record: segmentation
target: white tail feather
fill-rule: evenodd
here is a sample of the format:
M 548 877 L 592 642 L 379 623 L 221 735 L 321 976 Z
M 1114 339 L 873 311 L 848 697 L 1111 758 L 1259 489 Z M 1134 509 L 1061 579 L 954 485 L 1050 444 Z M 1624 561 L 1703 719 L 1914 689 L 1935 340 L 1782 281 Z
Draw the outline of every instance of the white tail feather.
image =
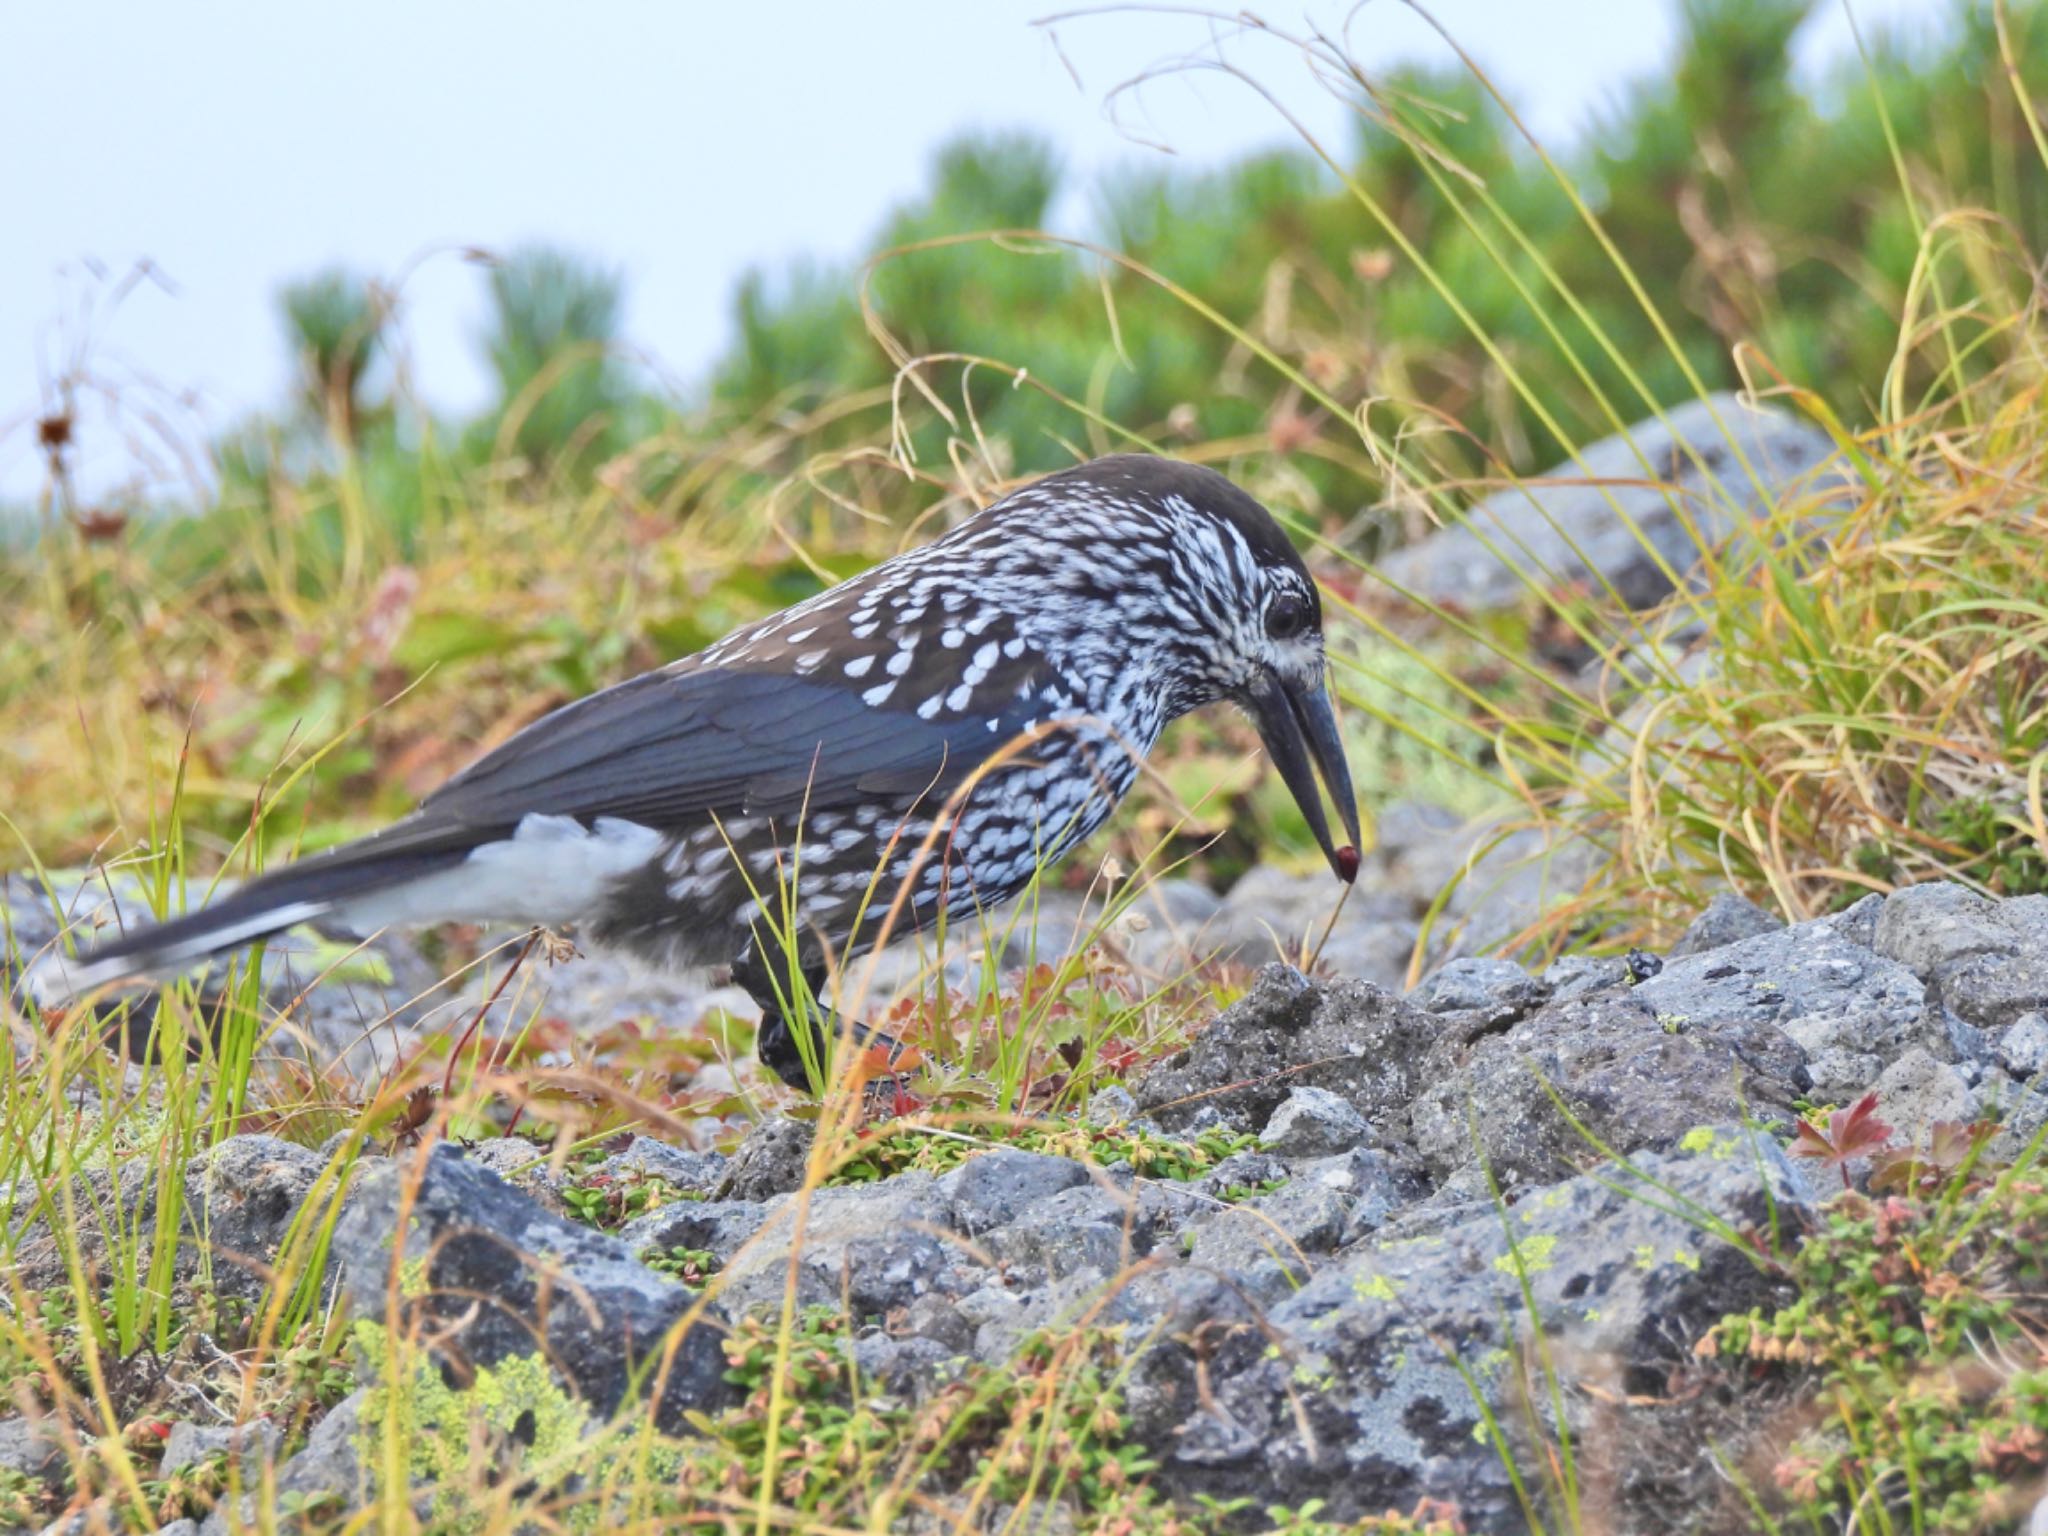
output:
M 252 915 L 240 921 L 187 936 L 180 942 L 108 959 L 73 959 L 56 950 L 46 951 L 31 964 L 24 977 L 26 992 L 40 1006 L 53 1008 L 114 984 L 177 972 L 213 954 L 328 914 L 331 904 L 306 900 Z

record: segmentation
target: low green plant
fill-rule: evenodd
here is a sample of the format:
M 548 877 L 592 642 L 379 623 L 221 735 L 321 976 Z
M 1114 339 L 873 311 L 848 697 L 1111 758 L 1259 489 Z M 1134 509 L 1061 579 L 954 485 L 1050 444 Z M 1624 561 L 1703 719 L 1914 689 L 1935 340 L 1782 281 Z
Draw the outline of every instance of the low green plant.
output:
M 648 1249 L 640 1255 L 641 1261 L 653 1270 L 666 1274 L 694 1288 L 703 1286 L 704 1282 L 717 1274 L 722 1266 L 715 1252 L 681 1245 L 674 1245 L 665 1249 Z
M 1725 1318 L 1700 1341 L 1698 1354 L 1724 1363 L 1745 1390 L 1758 1390 L 1757 1376 L 1779 1379 L 1809 1404 L 1797 1432 L 1781 1440 L 1757 1497 L 1783 1507 L 1787 1524 L 1823 1530 L 1855 1517 L 1864 1529 L 1951 1533 L 1955 1536 L 2008 1528 L 2032 1505 L 2048 1451 L 2048 1187 L 2033 1156 L 1999 1173 L 1964 1138 L 1955 1144 L 1955 1166 L 1942 1173 L 1924 1157 L 1892 1164 L 1892 1194 L 1840 1194 L 1789 1263 L 1798 1298 L 1782 1307 Z
M 631 1220 L 679 1200 L 702 1198 L 698 1194 L 682 1190 L 668 1181 L 632 1169 L 618 1174 L 593 1174 L 587 1182 L 566 1185 L 560 1192 L 563 1202 L 577 1219 L 604 1232 L 616 1230 Z

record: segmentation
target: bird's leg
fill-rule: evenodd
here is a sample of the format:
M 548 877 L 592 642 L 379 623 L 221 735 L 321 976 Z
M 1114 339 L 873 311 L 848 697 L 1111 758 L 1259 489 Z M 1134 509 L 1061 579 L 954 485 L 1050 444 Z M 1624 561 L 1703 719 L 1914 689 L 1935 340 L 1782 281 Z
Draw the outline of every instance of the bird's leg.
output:
M 762 955 L 760 946 L 750 943 L 733 966 L 733 981 L 745 989 L 762 1009 L 763 1017 L 757 1036 L 757 1053 L 762 1063 L 783 1082 L 802 1091 L 813 1091 L 796 1030 L 807 1030 L 814 1047 L 810 1057 L 829 1078 L 827 1050 L 845 1034 L 861 1049 L 882 1049 L 891 1068 L 906 1054 L 907 1046 L 888 1035 L 841 1016 L 822 1001 L 828 970 L 822 959 L 804 958 L 801 964 L 802 996 L 789 996 L 790 978 L 786 964 L 778 974 Z

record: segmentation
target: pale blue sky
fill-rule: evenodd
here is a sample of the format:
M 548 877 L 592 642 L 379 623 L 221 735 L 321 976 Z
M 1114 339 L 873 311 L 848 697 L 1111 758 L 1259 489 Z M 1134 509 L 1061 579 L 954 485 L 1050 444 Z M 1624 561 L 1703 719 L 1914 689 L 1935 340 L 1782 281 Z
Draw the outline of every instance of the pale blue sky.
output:
M 67 331 L 53 322 L 94 295 L 84 262 L 118 272 L 147 256 L 175 288 L 140 287 L 101 330 L 100 357 L 184 395 L 165 406 L 205 431 L 279 399 L 288 373 L 273 303 L 279 283 L 338 260 L 385 276 L 413 267 L 404 292 L 417 376 L 434 404 L 458 409 L 478 399 L 483 379 L 473 357 L 481 276 L 440 249 L 547 238 L 617 264 L 628 278 L 628 336 L 678 376 L 694 375 L 724 342 L 731 285 L 748 264 L 855 252 L 891 203 L 919 190 L 934 146 L 962 127 L 1032 127 L 1051 137 L 1077 173 L 1156 155 L 1104 120 L 1102 100 L 1121 80 L 1203 43 L 1207 23 L 1165 11 L 1077 17 L 1057 26 L 1058 48 L 1031 21 L 1057 8 L 1043 0 L 866 0 L 860 4 L 664 4 L 646 0 L 362 0 L 341 4 L 0 0 L 0 430 L 0 494 L 20 494 L 35 482 L 25 420 Z M 1662 0 L 1436 0 L 1438 19 L 1491 69 L 1547 138 L 1566 141 L 1600 101 L 1669 52 L 1677 8 Z M 1124 113 L 1127 127 L 1208 165 L 1289 137 L 1271 107 L 1241 85 L 1215 73 L 1156 81 Z M 1367 67 L 1444 48 L 1394 0 L 1358 6 L 1300 1 L 1261 12 L 1278 24 L 1344 29 Z M 1319 132 L 1342 136 L 1342 114 L 1285 49 L 1247 45 L 1235 52 Z M 1841 54 L 1850 34 L 1838 0 L 1825 0 L 1801 41 L 1809 64 Z M 1933 12 L 1938 0 L 1857 0 L 1863 26 Z M 1087 227 L 1085 195 L 1056 211 L 1063 228 Z

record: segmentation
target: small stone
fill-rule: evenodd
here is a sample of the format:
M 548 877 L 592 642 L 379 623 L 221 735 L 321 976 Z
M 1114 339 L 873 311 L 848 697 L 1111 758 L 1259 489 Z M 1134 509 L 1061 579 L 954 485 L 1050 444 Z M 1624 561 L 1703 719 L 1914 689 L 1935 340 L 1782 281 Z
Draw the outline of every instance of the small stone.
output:
M 944 1346 L 953 1355 L 965 1355 L 973 1348 L 975 1324 L 969 1321 L 952 1299 L 933 1294 L 926 1294 L 913 1300 L 904 1311 L 900 1329 L 901 1334 L 933 1341 Z
M 280 1438 L 276 1425 L 261 1419 L 238 1425 L 200 1425 L 186 1420 L 175 1423 L 165 1441 L 159 1472 L 165 1476 L 240 1448 L 244 1483 L 252 1482 L 265 1462 L 274 1457 Z
M 721 1267 L 731 1262 L 769 1219 L 769 1207 L 761 1202 L 721 1200 L 678 1200 L 632 1220 L 619 1230 L 619 1239 L 636 1254 L 663 1253 L 679 1248 L 711 1253 Z
M 1725 892 L 1716 895 L 1681 935 L 1670 951 L 1670 958 L 1675 959 L 1706 952 L 1780 929 L 1785 925 L 1777 916 L 1734 894 Z
M 952 1210 L 931 1173 L 913 1171 L 875 1182 L 823 1187 L 769 1202 L 767 1222 L 724 1267 L 718 1301 L 732 1313 L 780 1311 L 794 1270 L 797 1305 L 825 1304 L 849 1310 L 856 1318 L 885 1316 L 931 1291 L 954 1289 L 963 1284 L 956 1272 L 974 1264 L 951 1234 Z M 791 1264 L 801 1200 L 803 1241 Z
M 997 1148 L 971 1159 L 939 1181 L 939 1192 L 950 1201 L 955 1222 L 963 1233 L 973 1236 L 1010 1223 L 1039 1202 L 1090 1180 L 1086 1167 L 1068 1159 L 1009 1148 Z
M 1510 1014 L 1528 1011 L 1545 1000 L 1547 993 L 1541 983 L 1530 977 L 1521 966 L 1502 958 L 1469 956 L 1451 960 L 1426 977 L 1410 996 L 1409 1001 L 1432 1014 L 1484 1011 Z
M 210 1251 L 213 1282 L 222 1293 L 253 1300 L 262 1295 L 274 1263 L 304 1200 L 319 1187 L 328 1165 L 316 1152 L 269 1135 L 254 1134 L 231 1137 L 194 1157 L 186 1166 L 184 1181 L 189 1218 Z
M 811 1122 L 778 1117 L 758 1125 L 730 1159 L 712 1193 L 719 1199 L 760 1201 L 801 1188 L 805 1179 L 815 1128 Z
M 1203 1193 L 1216 1200 L 1230 1200 L 1242 1197 L 1245 1191 L 1255 1190 L 1264 1185 L 1277 1185 L 1290 1177 L 1288 1164 L 1269 1152 L 1258 1150 L 1246 1150 L 1231 1155 L 1214 1165 L 1203 1177 L 1197 1187 Z
M 2033 1011 L 2024 1015 L 2009 1026 L 1999 1040 L 1996 1049 L 1997 1061 L 2008 1073 L 2023 1080 L 2048 1071 L 2048 1015 Z
M 61 1438 L 44 1421 L 18 1417 L 0 1421 L 0 1468 L 54 1486 L 61 1480 L 66 1465 L 65 1452 Z
M 1916 1047 L 1902 1054 L 1877 1080 L 1880 1118 L 1893 1127 L 1897 1141 L 1913 1145 L 1924 1145 L 1933 1126 L 1941 1122 L 1964 1122 L 1974 1118 L 1980 1101 L 1953 1066 L 1935 1060 L 1925 1049 Z
M 1567 1001 L 1630 983 L 1630 978 L 1625 962 L 1615 958 L 1580 955 L 1566 955 L 1551 963 L 1541 974 L 1540 980 L 1549 990 L 1554 1001 Z
M 629 1173 L 662 1180 L 683 1190 L 695 1193 L 709 1193 L 720 1181 L 729 1160 L 723 1154 L 677 1147 L 645 1135 L 636 1136 L 628 1149 L 607 1160 L 598 1171 L 613 1176 Z
M 364 1428 L 361 1417 L 371 1389 L 360 1389 L 333 1408 L 313 1428 L 303 1449 L 277 1469 L 274 1493 L 276 1510 L 314 1506 L 338 1511 L 359 1507 L 367 1499 L 367 1476 L 355 1449 Z M 244 1495 L 238 1515 L 231 1523 L 228 1501 L 217 1504 L 198 1529 L 200 1536 L 229 1536 L 232 1531 L 255 1529 L 264 1494 L 253 1490 Z M 275 1522 L 280 1533 L 323 1528 L 325 1523 L 302 1516 Z
M 1371 1139 L 1371 1127 L 1352 1105 L 1327 1089 L 1310 1086 L 1293 1088 L 1286 1099 L 1273 1113 L 1260 1136 L 1261 1148 L 1282 1157 L 1321 1157 L 1345 1152 Z
M 1139 1111 L 1137 1102 L 1128 1089 L 1116 1084 L 1111 1084 L 1097 1091 L 1089 1100 L 1086 1117 L 1090 1124 L 1107 1126 L 1124 1124 L 1136 1118 Z
M 344 1264 L 348 1296 L 357 1316 L 418 1332 L 451 1367 L 459 1370 L 542 1356 L 566 1386 L 603 1416 L 652 1384 L 658 1389 L 657 1422 L 676 1427 L 693 1411 L 727 1401 L 721 1318 L 705 1308 L 670 1353 L 670 1334 L 700 1305 L 694 1293 L 641 1265 L 626 1244 L 551 1213 L 445 1143 L 424 1159 L 402 1159 L 370 1171 L 336 1228 L 332 1247 Z M 395 1265 L 404 1283 L 391 1284 Z
M 1328 1088 L 1376 1124 L 1401 1113 L 1420 1086 L 1420 1060 L 1442 1031 L 1442 1022 L 1377 987 L 1361 982 L 1312 983 L 1292 968 L 1276 964 L 1262 969 L 1250 990 L 1181 1051 L 1148 1069 L 1131 1087 L 1140 1107 L 1161 1125 L 1178 1133 L 1220 1124 L 1238 1132 L 1262 1129 L 1293 1086 Z
M 1908 967 L 1924 981 L 1930 979 L 1940 965 L 1973 954 L 2009 952 L 2012 940 L 1999 921 L 1999 903 L 1953 883 L 1927 883 L 1905 887 L 1887 896 L 1878 915 L 1874 946 L 1877 952 Z

